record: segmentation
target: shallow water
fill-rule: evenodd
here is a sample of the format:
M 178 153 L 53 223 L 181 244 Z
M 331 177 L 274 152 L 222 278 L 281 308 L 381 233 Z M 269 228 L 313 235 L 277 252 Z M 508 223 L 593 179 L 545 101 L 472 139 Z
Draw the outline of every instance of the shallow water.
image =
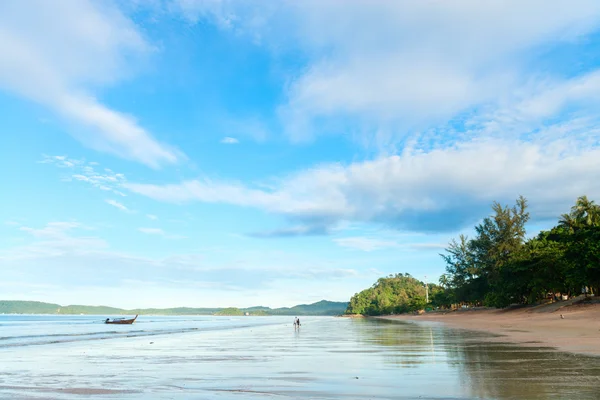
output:
M 303 317 L 301 331 L 294 331 L 291 317 L 163 317 L 141 316 L 133 326 L 103 325 L 99 316 L 24 316 L 0 315 L 0 399 L 78 399 L 84 397 L 115 399 L 257 399 L 261 398 L 372 399 L 600 399 L 600 358 L 577 356 L 541 348 L 524 348 L 509 344 L 485 343 L 483 334 L 449 329 L 434 323 L 407 323 L 359 319 Z

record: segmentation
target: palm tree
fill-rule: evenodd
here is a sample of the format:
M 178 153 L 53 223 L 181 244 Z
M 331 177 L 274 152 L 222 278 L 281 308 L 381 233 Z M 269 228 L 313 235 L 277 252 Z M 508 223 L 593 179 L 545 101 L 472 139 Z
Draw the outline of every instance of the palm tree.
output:
M 448 288 L 449 284 L 449 279 L 447 274 L 444 274 L 440 276 L 439 281 L 440 287 L 441 285 L 444 289 Z
M 559 225 L 565 227 L 571 232 L 580 227 L 587 226 L 596 226 L 600 225 L 600 206 L 596 204 L 593 200 L 589 200 L 586 196 L 580 196 L 577 200 L 575 205 L 571 209 L 570 213 L 562 215 L 559 221 Z
M 569 214 L 562 214 L 559 220 L 559 226 L 566 228 L 569 232 L 573 232 L 577 226 L 578 222 L 576 218 L 571 213 Z
M 599 206 L 595 204 L 593 200 L 589 200 L 585 195 L 578 198 L 575 205 L 571 210 L 571 214 L 579 221 L 588 226 L 597 225 L 599 221 L 600 217 L 600 213 Z

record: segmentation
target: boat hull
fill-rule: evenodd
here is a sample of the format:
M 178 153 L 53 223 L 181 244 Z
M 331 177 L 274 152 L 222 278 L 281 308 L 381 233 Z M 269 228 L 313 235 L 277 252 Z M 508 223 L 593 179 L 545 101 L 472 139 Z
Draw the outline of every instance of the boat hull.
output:
M 136 319 L 137 319 L 138 315 L 137 314 L 134 318 L 130 319 L 125 319 L 109 320 L 110 319 L 105 320 L 105 324 L 133 324 Z

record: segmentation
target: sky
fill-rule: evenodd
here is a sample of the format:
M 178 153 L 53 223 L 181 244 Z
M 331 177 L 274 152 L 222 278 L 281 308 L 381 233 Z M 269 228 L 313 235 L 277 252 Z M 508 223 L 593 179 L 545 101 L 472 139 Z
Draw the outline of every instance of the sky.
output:
M 0 298 L 125 307 L 220 306 L 289 306 L 323 300 L 344 301 L 385 275 L 406 272 L 421 280 L 436 281 L 446 268 L 440 254 L 453 237 L 473 234 L 473 226 L 490 214 L 491 203 L 512 204 L 520 194 L 528 198 L 531 216 L 529 235 L 552 226 L 582 194 L 600 200 L 600 3 L 596 0 L 545 0 L 320 1 L 135 0 L 118 2 L 82 0 L 7 0 L 0 2 Z

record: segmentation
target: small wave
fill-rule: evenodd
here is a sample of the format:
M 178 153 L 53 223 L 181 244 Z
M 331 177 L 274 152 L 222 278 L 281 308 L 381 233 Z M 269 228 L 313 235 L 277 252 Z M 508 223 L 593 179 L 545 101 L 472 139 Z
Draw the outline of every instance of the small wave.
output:
M 121 331 L 112 330 L 110 331 L 101 331 L 82 333 L 49 334 L 47 335 L 33 335 L 11 336 L 0 337 L 0 348 L 6 348 L 21 347 L 37 345 L 46 345 L 88 341 L 101 340 L 105 340 L 121 338 L 130 338 L 180 334 L 203 331 L 202 332 L 251 328 L 274 325 L 279 325 L 276 323 L 266 323 L 262 324 L 252 324 L 225 326 L 199 327 L 172 329 Z

